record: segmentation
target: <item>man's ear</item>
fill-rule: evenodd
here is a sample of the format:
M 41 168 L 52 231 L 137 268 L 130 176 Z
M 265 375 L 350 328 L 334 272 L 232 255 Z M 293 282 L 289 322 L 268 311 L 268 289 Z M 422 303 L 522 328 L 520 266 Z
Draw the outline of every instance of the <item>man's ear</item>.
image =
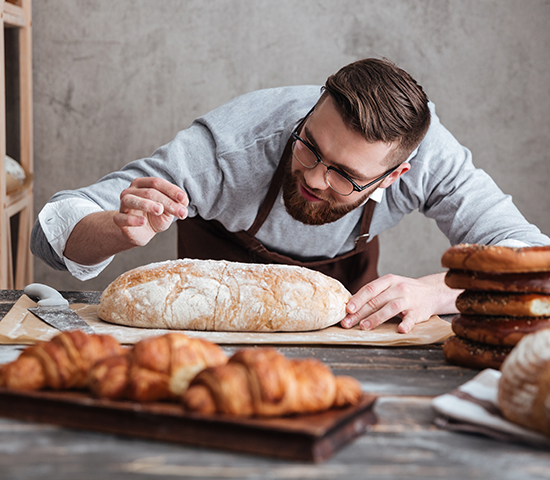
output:
M 410 163 L 404 162 L 398 166 L 396 170 L 395 170 L 387 177 L 382 181 L 378 188 L 382 188 L 384 189 L 388 187 L 398 179 L 402 175 L 409 171 L 411 167 Z

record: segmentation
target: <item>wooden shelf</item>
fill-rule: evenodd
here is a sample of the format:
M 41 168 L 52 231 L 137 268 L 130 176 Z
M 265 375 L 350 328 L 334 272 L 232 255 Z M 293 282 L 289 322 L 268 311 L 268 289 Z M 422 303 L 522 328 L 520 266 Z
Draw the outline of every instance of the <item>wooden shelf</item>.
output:
M 27 19 L 25 14 L 25 10 L 20 6 L 11 3 L 5 2 L 3 10 L 3 16 L 4 26 L 10 27 L 23 28 L 27 26 Z
M 0 203 L 0 289 L 21 289 L 33 280 L 33 261 L 30 249 L 30 236 L 33 220 L 33 136 L 32 113 L 32 41 L 31 0 L 19 0 L 10 3 L 4 0 L 0 0 L 0 123 Z M 7 153 L 21 164 L 26 173 L 26 178 L 23 185 L 10 193 L 6 193 L 5 158 Z M 16 153 L 7 152 L 8 147 Z

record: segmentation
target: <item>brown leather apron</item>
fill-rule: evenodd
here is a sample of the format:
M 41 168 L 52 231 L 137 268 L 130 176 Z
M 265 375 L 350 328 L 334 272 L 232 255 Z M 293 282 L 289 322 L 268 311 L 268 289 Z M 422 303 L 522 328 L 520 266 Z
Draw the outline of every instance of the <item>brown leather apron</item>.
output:
M 319 271 L 341 281 L 351 293 L 354 293 L 367 283 L 378 277 L 377 267 L 379 252 L 378 236 L 367 243 L 369 229 L 375 205 L 375 201 L 368 201 L 365 206 L 360 232 L 354 250 L 333 258 L 315 261 L 300 261 L 267 249 L 255 236 L 269 214 L 281 188 L 285 169 L 285 162 L 290 160 L 290 141 L 286 147 L 273 178 L 266 196 L 251 227 L 247 231 L 230 232 L 219 222 L 214 220 L 207 221 L 198 216 L 178 221 L 178 258 L 214 259 L 250 263 L 275 263 L 301 266 Z

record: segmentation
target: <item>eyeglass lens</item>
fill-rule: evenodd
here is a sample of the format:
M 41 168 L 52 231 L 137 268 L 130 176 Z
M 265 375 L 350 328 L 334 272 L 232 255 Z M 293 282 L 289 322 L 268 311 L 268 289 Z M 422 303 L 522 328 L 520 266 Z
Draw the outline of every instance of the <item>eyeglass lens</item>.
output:
M 334 170 L 328 168 L 323 164 L 326 169 L 325 179 L 329 187 L 341 195 L 350 195 L 353 191 L 353 185 L 344 177 Z M 294 140 L 293 153 L 297 160 L 306 168 L 314 168 L 319 161 L 315 154 L 302 142 L 298 140 Z

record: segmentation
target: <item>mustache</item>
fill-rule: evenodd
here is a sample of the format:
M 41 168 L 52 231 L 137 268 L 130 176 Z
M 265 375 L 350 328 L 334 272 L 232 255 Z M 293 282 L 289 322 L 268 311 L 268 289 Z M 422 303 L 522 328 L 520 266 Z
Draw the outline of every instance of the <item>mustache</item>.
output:
M 323 190 L 321 190 L 310 187 L 305 179 L 304 175 L 300 172 L 295 172 L 295 178 L 296 186 L 300 185 L 306 189 L 310 193 L 321 200 L 331 205 L 332 205 L 333 201 L 331 198 L 325 198 L 326 192 Z

